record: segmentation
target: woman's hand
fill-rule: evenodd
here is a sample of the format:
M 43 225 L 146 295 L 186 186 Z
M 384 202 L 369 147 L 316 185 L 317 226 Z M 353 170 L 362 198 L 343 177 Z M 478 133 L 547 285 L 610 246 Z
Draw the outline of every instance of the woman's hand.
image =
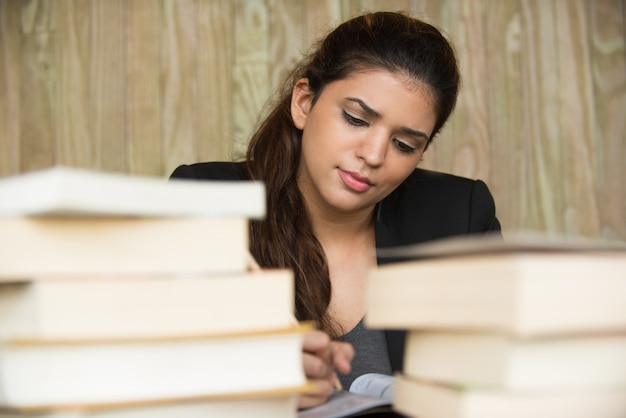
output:
M 321 331 L 313 331 L 305 335 L 303 343 L 303 367 L 308 380 L 315 384 L 315 392 L 304 395 L 299 398 L 298 409 L 308 408 L 319 405 L 325 402 L 335 387 L 339 386 L 339 381 L 336 372 L 346 374 L 350 372 L 352 359 L 354 355 L 354 350 L 351 344 L 342 342 L 332 341 L 328 335 Z

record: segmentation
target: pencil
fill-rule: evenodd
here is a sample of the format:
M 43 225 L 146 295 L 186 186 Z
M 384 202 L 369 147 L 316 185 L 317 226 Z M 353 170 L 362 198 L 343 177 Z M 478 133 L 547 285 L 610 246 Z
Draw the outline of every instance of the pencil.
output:
M 336 374 L 335 373 L 334 380 L 334 388 L 339 391 L 343 391 L 343 387 L 341 383 L 341 382 Z

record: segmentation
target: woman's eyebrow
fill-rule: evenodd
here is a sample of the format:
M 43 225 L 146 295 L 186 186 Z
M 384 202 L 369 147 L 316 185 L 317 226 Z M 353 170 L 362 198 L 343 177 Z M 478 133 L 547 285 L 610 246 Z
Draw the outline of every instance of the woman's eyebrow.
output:
M 357 98 L 351 97 L 346 97 L 346 100 L 357 103 L 365 112 L 374 117 L 378 118 L 382 118 L 382 114 L 373 109 L 369 106 L 362 100 Z M 406 134 L 414 136 L 423 138 L 427 140 L 430 138 L 426 133 L 406 127 L 403 127 L 402 130 Z
M 404 126 L 401 130 L 405 133 L 409 135 L 410 135 L 423 138 L 423 139 L 428 140 L 429 138 L 427 134 L 421 131 L 420 131 L 405 127 Z
M 346 100 L 351 101 L 356 103 L 368 114 L 377 118 L 381 118 L 382 114 L 376 111 L 369 106 L 362 100 L 357 98 L 351 97 L 346 97 Z

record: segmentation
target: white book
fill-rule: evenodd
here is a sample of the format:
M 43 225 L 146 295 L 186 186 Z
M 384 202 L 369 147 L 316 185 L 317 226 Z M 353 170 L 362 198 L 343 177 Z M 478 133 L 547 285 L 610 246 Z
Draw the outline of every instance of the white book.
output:
M 401 375 L 396 377 L 393 405 L 394 409 L 409 416 L 423 418 L 517 418 L 622 418 L 626 416 L 626 387 L 601 390 L 517 391 L 497 390 L 437 384 L 416 380 Z
M 242 217 L 226 218 L 201 217 L 0 217 L 0 282 L 21 279 L 30 279 L 43 275 L 112 274 L 195 274 L 241 272 L 246 270 L 250 258 L 248 248 L 249 236 L 248 219 Z
M 0 179 L 0 216 L 46 215 L 115 216 L 194 216 L 262 218 L 266 215 L 264 183 L 257 181 L 197 181 L 177 179 L 168 180 L 160 177 L 124 174 L 58 166 L 47 169 L 6 177 Z
M 407 336 L 403 372 L 408 376 L 445 383 L 513 390 L 592 390 L 626 387 L 626 334 L 602 335 L 581 335 L 568 337 L 535 339 L 519 339 L 497 334 L 459 332 L 432 332 L 410 331 Z
M 69 408 L 57 407 L 50 409 L 0 410 L 0 418 L 206 418 L 210 417 L 229 418 L 241 418 L 245 417 L 264 418 L 285 418 L 296 417 L 298 396 L 302 392 L 311 388 L 307 386 L 297 388 L 275 391 L 250 393 L 240 396 L 197 398 L 186 400 L 173 400 L 124 404 L 84 406 L 80 408 Z
M 37 340 L 6 343 L 0 346 L 0 407 L 25 408 L 53 408 L 60 405 L 70 406 L 147 401 L 208 396 L 224 396 L 305 386 L 306 380 L 302 366 L 302 337 L 311 327 L 302 326 L 271 331 L 190 337 L 175 337 L 72 341 Z
M 196 276 L 126 277 L 105 276 L 66 278 L 41 277 L 37 280 L 0 284 L 0 340 L 23 339 L 72 339 L 153 337 L 167 335 L 177 336 L 248 331 L 286 327 L 294 323 L 294 290 L 293 273 L 287 269 L 266 269 L 260 271 L 232 274 Z
M 371 271 L 368 286 L 368 311 L 364 320 L 369 327 L 398 329 L 496 332 L 521 337 L 531 337 L 608 332 L 623 332 L 626 328 L 626 247 L 555 247 L 548 245 L 520 245 L 514 241 L 472 239 L 450 240 L 396 251 L 388 250 L 386 254 L 410 258 L 381 266 Z

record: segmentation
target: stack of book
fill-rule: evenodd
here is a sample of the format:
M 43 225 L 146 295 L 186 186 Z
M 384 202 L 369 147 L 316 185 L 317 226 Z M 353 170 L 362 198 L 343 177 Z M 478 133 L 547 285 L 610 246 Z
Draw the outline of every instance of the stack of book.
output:
M 396 376 L 393 405 L 399 413 L 422 418 L 445 418 L 548 417 L 553 418 L 592 417 L 613 418 L 626 417 L 626 263 L 626 247 L 604 246 L 537 244 L 526 240 L 468 237 L 388 251 L 395 261 L 372 271 L 369 284 L 369 304 L 366 322 L 369 327 L 407 330 L 403 372 Z
M 294 288 L 292 272 L 284 269 L 264 270 L 256 269 L 248 251 L 248 221 L 265 216 L 264 186 L 257 182 L 220 182 L 168 181 L 161 179 L 56 167 L 46 170 L 0 179 L 0 417 L 111 418 L 238 416 L 297 416 L 297 395 L 308 389 L 302 367 L 302 337 L 308 327 L 293 320 Z

